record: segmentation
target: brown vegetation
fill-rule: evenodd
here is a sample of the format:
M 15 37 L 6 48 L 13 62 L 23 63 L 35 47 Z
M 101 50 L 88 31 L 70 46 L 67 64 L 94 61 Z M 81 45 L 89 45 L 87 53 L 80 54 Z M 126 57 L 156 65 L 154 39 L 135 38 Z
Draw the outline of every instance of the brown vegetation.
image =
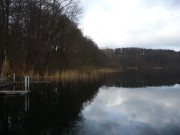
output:
M 80 29 L 78 27 L 78 20 L 81 13 L 81 8 L 77 0 L 32 0 L 34 1 L 26 0 L 1 0 L 0 3 L 0 70 L 5 74 L 11 74 L 15 72 L 19 78 L 24 75 L 28 75 L 35 80 L 61 80 L 65 81 L 68 80 L 72 81 L 77 80 L 96 80 L 104 73 L 110 73 L 115 71 L 113 69 L 121 70 L 123 68 L 126 70 L 153 69 L 170 69 L 168 70 L 180 69 L 180 52 L 176 52 L 171 50 L 156 50 L 136 48 L 100 49 L 98 48 L 96 44 L 91 38 L 84 36 Z M 103 68 L 98 69 L 97 67 L 109 67 L 109 69 Z
M 2 71 L 5 76 L 6 76 L 7 72 L 8 74 L 9 68 L 9 62 L 7 58 L 6 56 L 3 62 L 1 71 Z
M 51 73 L 58 70 L 59 71 L 70 69 L 77 69 L 83 66 L 102 66 L 103 56 L 102 52 L 99 49 L 94 41 L 88 37 L 85 37 L 81 31 L 78 27 L 78 21 L 81 14 L 81 8 L 78 0 L 24 0 L 1 0 L 0 3 L 0 65 L 2 65 L 4 58 L 8 57 L 10 69 L 15 71 L 19 73 L 28 71 L 32 69 L 41 74 L 47 71 Z
M 112 72 L 116 72 L 116 70 L 115 69 L 105 68 L 98 68 L 100 69 L 83 70 L 79 71 L 81 70 L 71 70 L 57 71 L 52 73 L 48 72 L 48 71 L 41 75 L 40 73 L 36 73 L 32 71 L 32 70 L 28 72 L 25 74 L 23 75 L 29 75 L 32 80 L 37 80 L 35 81 L 39 80 L 48 81 L 60 81 L 67 82 L 88 81 L 96 81 L 100 79 L 103 74 L 112 73 Z

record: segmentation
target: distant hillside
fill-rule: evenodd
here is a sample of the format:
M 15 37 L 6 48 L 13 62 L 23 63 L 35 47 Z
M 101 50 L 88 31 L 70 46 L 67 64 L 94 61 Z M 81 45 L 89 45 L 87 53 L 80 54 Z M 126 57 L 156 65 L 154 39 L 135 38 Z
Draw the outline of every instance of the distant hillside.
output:
M 136 67 L 140 69 L 147 68 L 145 69 L 151 68 L 162 69 L 160 68 L 169 69 L 179 69 L 180 67 L 180 52 L 178 52 L 171 50 L 155 49 L 151 49 L 133 48 L 119 48 L 115 49 L 105 49 L 103 50 L 108 57 L 111 62 L 111 65 L 118 65 L 122 67 Z

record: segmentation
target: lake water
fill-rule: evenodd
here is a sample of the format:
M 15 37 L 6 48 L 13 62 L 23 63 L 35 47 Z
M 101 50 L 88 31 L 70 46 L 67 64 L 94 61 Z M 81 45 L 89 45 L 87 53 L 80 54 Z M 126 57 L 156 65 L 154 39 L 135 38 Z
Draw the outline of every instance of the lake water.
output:
M 73 135 L 149 135 L 179 135 L 180 133 L 180 73 L 158 72 L 137 72 L 133 71 L 131 72 L 125 72 L 117 74 L 104 76 L 104 78 L 98 82 L 70 83 L 46 84 L 41 85 L 37 84 L 31 85 L 32 94 L 28 96 L 0 96 L 0 134 L 5 135 Z M 19 90 L 22 86 L 17 86 Z

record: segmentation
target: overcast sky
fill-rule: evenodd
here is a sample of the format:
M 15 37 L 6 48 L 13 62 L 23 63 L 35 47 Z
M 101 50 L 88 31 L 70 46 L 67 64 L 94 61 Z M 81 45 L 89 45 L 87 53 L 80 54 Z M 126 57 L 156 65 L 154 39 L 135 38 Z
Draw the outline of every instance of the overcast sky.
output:
M 110 48 L 129 47 L 157 48 L 168 49 L 180 50 L 180 0 L 81 0 L 81 4 L 83 8 L 84 12 L 81 22 L 80 27 L 85 35 L 91 37 L 97 44 L 101 49 L 106 47 Z

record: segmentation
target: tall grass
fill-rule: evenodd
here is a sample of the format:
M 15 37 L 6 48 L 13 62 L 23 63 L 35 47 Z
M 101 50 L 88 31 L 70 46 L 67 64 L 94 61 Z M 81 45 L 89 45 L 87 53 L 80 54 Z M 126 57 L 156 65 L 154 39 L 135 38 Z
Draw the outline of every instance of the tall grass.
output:
M 1 69 L 4 75 L 6 76 L 9 70 L 9 62 L 6 56 L 5 58 L 2 65 L 2 69 Z
M 102 76 L 104 74 L 115 72 L 117 72 L 117 70 L 109 68 L 84 68 L 76 70 L 75 69 L 59 71 L 51 72 L 47 71 L 43 73 L 36 72 L 35 73 L 34 68 L 29 69 L 31 70 L 25 72 L 24 70 L 21 72 L 14 72 L 13 70 L 13 73 L 16 73 L 16 77 L 19 81 L 23 79 L 25 75 L 26 76 L 29 76 L 32 81 L 54 81 L 59 82 L 57 81 L 70 82 L 87 81 L 95 81 L 99 80 Z M 3 64 L 2 69 L 3 73 L 7 73 L 9 70 L 9 64 L 7 60 L 5 60 Z
M 61 80 L 64 81 L 87 81 L 94 80 L 98 80 L 100 76 L 99 77 L 99 73 L 93 71 L 89 71 L 83 72 L 85 71 L 70 70 L 66 70 L 68 71 L 63 71 L 61 75 Z
M 61 71 L 51 72 L 46 71 L 45 73 L 41 75 L 38 73 L 34 73 L 33 70 L 30 70 L 28 73 L 27 71 L 27 75 L 29 75 L 32 80 L 37 81 L 58 81 L 69 82 L 86 81 L 96 81 L 100 79 L 103 74 L 108 73 L 116 72 L 117 71 L 113 69 L 103 68 L 99 68 L 101 69 L 96 69 L 80 70 L 82 71 L 78 70 L 65 70 Z
M 0 71 L 1 71 L 0 74 L 0 81 L 2 81 L 7 80 L 8 76 L 9 68 L 9 62 L 7 57 L 6 56 L 2 64 Z M 1 74 L 1 72 L 2 72 L 2 73 Z

